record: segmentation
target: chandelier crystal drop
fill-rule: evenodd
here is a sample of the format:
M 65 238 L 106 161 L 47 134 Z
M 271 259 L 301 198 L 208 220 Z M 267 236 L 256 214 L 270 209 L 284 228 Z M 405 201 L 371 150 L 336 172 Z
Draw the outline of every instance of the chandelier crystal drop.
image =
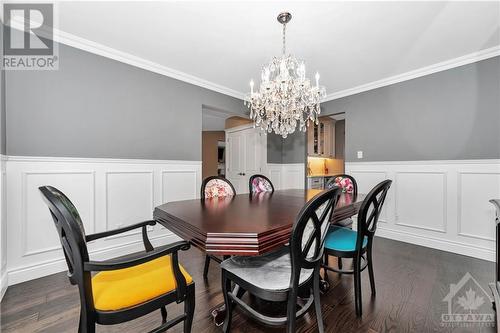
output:
M 254 125 L 269 133 L 273 132 L 286 138 L 288 134 L 293 133 L 298 126 L 299 130 L 305 132 L 310 120 L 317 124 L 320 111 L 320 102 L 326 95 L 325 87 L 319 85 L 319 72 L 315 76 L 315 85 L 311 84 L 310 80 L 306 78 L 306 70 L 304 61 L 299 61 L 292 55 L 286 53 L 286 40 L 285 35 L 286 25 L 291 19 L 291 13 L 285 12 L 278 15 L 277 19 L 283 26 L 283 47 L 281 56 L 273 58 L 271 62 L 262 68 L 260 88 L 254 90 L 254 80 L 250 81 L 251 93 L 245 96 L 244 104 L 250 109 L 250 118 L 254 121 Z

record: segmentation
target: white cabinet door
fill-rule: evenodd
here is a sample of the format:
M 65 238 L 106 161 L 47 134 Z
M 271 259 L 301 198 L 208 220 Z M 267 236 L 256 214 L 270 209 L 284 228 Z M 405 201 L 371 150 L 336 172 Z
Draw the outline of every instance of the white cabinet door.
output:
M 227 141 L 226 158 L 228 162 L 226 177 L 233 185 L 238 193 L 249 193 L 248 183 L 249 179 L 252 175 L 262 173 L 265 165 L 265 156 L 267 149 L 267 144 L 266 137 L 259 129 L 250 128 L 232 132 L 227 132 Z

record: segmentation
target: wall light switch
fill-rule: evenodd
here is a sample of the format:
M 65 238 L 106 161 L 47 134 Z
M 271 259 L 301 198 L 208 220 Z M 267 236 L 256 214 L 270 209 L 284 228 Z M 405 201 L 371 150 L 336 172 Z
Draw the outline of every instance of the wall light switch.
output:
M 363 157 L 363 151 L 357 151 L 357 157 L 358 159 L 362 159 Z

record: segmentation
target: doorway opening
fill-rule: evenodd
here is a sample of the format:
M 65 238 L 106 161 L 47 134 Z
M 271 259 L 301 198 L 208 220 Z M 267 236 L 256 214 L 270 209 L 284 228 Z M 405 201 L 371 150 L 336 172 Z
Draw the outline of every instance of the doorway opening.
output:
M 307 189 L 325 189 L 328 182 L 336 175 L 344 173 L 345 169 L 345 113 L 338 113 L 336 114 L 321 116 L 318 124 L 311 124 L 308 129 L 307 138 L 307 154 L 306 167 Z
M 225 131 L 223 130 L 221 131 L 202 131 L 202 178 L 204 179 L 210 176 L 225 176 Z

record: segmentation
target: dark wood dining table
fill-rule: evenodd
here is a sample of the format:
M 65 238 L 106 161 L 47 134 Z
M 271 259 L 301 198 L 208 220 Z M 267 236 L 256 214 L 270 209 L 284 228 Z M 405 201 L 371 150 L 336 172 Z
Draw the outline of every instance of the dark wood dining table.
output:
M 278 249 L 289 242 L 293 225 L 300 211 L 308 201 L 322 191 L 311 189 L 290 189 L 288 190 L 278 190 L 273 193 L 265 192 L 254 194 L 240 194 L 232 197 L 199 199 L 170 202 L 154 208 L 154 217 L 156 221 L 208 255 L 225 257 L 233 255 L 256 256 Z M 357 214 L 365 195 L 361 194 L 355 195 L 342 192 L 331 220 L 333 224 Z M 225 313 L 223 305 L 212 311 L 216 324 L 220 324 L 223 319 Z M 239 287 L 235 285 L 235 294 Z
M 162 225 L 207 254 L 224 256 L 231 255 L 240 255 L 251 256 L 260 255 L 274 250 L 288 243 L 294 221 L 305 203 L 322 191 L 311 189 L 307 190 L 291 189 L 253 194 L 241 194 L 230 197 L 187 200 L 166 203 L 154 209 L 154 219 Z M 365 195 L 359 193 L 355 198 L 353 194 L 343 193 L 339 200 L 331 222 L 335 223 L 356 214 Z

